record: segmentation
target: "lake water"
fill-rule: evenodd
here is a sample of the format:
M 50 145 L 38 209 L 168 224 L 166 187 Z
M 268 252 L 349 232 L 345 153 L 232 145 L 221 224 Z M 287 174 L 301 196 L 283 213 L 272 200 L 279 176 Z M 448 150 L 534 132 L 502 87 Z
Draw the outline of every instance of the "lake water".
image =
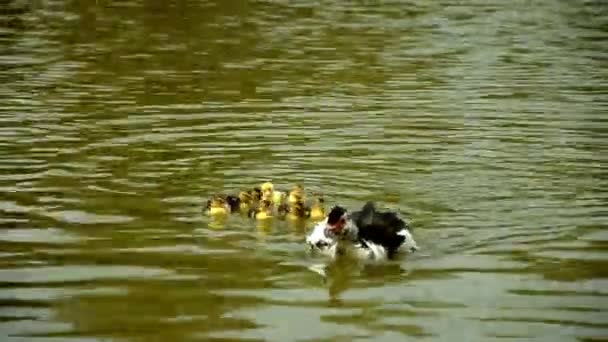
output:
M 319 1 L 2 1 L 0 8 L 0 340 L 5 341 L 429 341 L 608 341 L 608 7 L 604 1 Z M 339 203 L 354 210 L 370 199 L 409 218 L 421 251 L 387 265 L 354 269 L 345 265 L 331 266 L 325 279 L 308 267 L 327 261 L 307 255 L 303 240 L 312 223 L 262 225 L 236 214 L 220 225 L 202 214 L 203 203 L 213 194 L 255 186 L 267 179 L 284 189 L 300 181 L 309 192 L 323 192 L 328 206 Z

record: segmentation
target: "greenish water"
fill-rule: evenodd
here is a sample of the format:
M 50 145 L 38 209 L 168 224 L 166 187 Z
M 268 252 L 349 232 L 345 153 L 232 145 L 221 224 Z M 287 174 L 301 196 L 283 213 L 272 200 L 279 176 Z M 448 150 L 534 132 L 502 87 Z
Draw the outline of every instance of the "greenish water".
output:
M 608 7 L 603 1 L 409 1 L 405 2 L 175 1 L 0 1 L 0 341 L 414 341 L 608 341 L 608 45 Z M 324 261 L 307 255 L 303 243 L 310 225 L 296 226 L 279 222 L 267 228 L 235 215 L 219 227 L 201 214 L 202 203 L 213 193 L 249 187 L 268 179 L 283 188 L 300 181 L 311 191 L 323 191 L 328 202 L 355 208 L 368 199 L 399 210 L 410 219 L 421 251 L 394 264 L 357 270 L 332 268 L 326 281 L 307 267 Z

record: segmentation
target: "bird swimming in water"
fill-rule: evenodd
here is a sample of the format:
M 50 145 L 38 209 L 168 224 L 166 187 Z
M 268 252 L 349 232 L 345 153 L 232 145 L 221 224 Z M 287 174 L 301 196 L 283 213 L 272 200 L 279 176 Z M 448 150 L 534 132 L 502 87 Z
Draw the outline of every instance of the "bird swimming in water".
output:
M 295 184 L 289 193 L 288 192 L 287 200 L 280 204 L 278 211 L 281 216 L 279 217 L 287 217 L 291 219 L 300 219 L 311 218 L 315 220 L 322 219 L 325 215 L 325 211 L 323 205 L 324 201 L 321 195 L 315 198 L 311 206 L 307 205 L 305 199 L 305 194 L 303 186 L 300 184 Z
M 252 188 L 254 189 L 239 192 L 238 197 L 240 201 L 240 206 L 239 204 L 241 210 L 246 212 L 253 207 L 257 205 L 262 198 L 262 190 L 258 187 Z
M 334 258 L 340 255 L 348 253 L 360 259 L 380 261 L 392 259 L 397 252 L 401 250 L 411 253 L 417 251 L 418 247 L 410 232 L 408 224 L 392 212 L 382 212 L 377 210 L 372 202 L 367 202 L 360 211 L 348 213 L 346 209 L 340 206 L 334 206 L 327 217 L 316 225 L 311 233 L 307 236 L 306 241 L 312 251 L 318 251 L 327 256 Z
M 300 184 L 296 184 L 292 189 L 289 194 L 288 199 L 288 203 L 290 204 L 305 200 L 305 195 L 303 186 Z
M 226 215 L 230 213 L 238 210 L 240 201 L 238 197 L 230 195 L 221 194 L 217 194 L 207 201 L 205 209 L 209 215 Z
M 275 206 L 278 206 L 284 201 L 285 193 L 280 191 L 275 190 L 274 186 L 271 182 L 267 181 L 261 185 L 262 197 L 264 200 L 268 200 L 272 202 L 270 203 Z
M 296 202 L 290 203 L 286 203 L 283 205 L 287 208 L 286 211 L 286 215 L 288 219 L 292 220 L 296 220 L 308 218 L 310 213 L 308 208 L 305 205 L 303 201 L 298 201 Z
M 249 214 L 248 216 L 259 220 L 263 220 L 267 219 L 272 218 L 274 217 L 273 212 L 272 202 L 264 199 L 259 202 L 259 206 L 255 208 L 250 209 Z

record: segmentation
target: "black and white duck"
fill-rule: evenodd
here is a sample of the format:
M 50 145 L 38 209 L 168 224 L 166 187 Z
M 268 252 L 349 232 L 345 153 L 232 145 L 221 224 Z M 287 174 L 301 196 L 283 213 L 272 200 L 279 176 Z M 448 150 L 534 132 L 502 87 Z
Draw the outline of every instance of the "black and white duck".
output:
M 334 258 L 340 255 L 347 254 L 357 257 L 355 258 L 379 261 L 393 259 L 396 253 L 402 250 L 411 253 L 417 251 L 418 247 L 410 232 L 408 224 L 395 213 L 387 211 L 382 212 L 377 210 L 373 202 L 367 202 L 360 211 L 349 212 L 341 206 L 334 206 L 327 217 L 316 225 L 306 240 L 311 250 L 319 252 L 324 255 Z

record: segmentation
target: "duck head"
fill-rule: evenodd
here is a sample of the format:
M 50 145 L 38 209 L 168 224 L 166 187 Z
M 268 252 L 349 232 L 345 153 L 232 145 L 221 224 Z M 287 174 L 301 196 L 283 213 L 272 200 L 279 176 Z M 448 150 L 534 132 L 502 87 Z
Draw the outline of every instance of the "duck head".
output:
M 347 226 L 347 210 L 340 206 L 334 206 L 331 210 L 327 218 L 326 225 L 328 230 L 337 235 L 340 235 Z
M 333 255 L 337 245 L 337 239 L 335 235 L 327 234 L 327 229 L 326 222 L 321 222 L 315 225 L 311 233 L 306 237 L 306 241 L 309 247 L 309 252 L 318 252 L 324 255 L 329 256 Z

